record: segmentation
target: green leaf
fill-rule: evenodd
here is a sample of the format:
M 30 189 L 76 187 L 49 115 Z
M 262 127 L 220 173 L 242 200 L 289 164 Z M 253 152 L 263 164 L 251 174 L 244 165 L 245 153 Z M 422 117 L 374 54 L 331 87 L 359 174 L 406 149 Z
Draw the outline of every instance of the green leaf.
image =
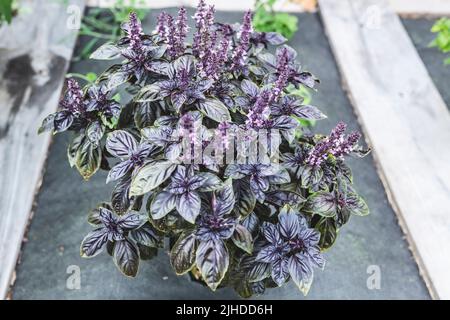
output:
M 139 250 L 136 244 L 132 240 L 124 238 L 126 239 L 114 242 L 113 255 L 113 259 L 118 269 L 125 275 L 131 277 L 135 277 L 138 271 L 139 265 Z
M 95 174 L 100 167 L 101 161 L 101 156 L 102 154 L 100 146 L 92 144 L 88 139 L 84 139 L 78 148 L 76 152 L 75 159 L 75 163 L 76 167 L 81 175 L 87 181 L 91 176 Z
M 198 110 L 205 114 L 208 117 L 216 122 L 231 121 L 231 117 L 228 109 L 220 100 L 208 98 L 203 101 L 198 103 Z
M 334 195 L 328 192 L 324 191 L 320 191 L 309 196 L 305 205 L 304 210 L 311 213 L 320 215 L 326 217 L 334 217 L 336 214 L 336 206 L 335 199 Z
M 12 6 L 13 0 L 4 0 L 0 1 L 0 26 L 3 18 L 8 24 L 11 23 L 12 17 Z
M 87 72 L 85 76 L 87 81 L 91 83 L 93 83 L 97 80 L 98 76 L 96 73 L 92 72 Z
M 138 170 L 136 174 L 133 178 L 131 184 L 130 192 L 130 196 L 142 195 L 154 189 L 160 185 L 169 178 L 176 168 L 177 166 L 176 164 L 170 161 L 162 160 L 164 161 L 156 161 L 148 163 Z
M 239 224 L 236 227 L 234 232 L 232 236 L 232 240 L 235 245 L 249 254 L 252 254 L 253 250 L 253 239 L 251 233 L 243 226 Z
M 182 233 L 172 248 L 170 252 L 170 260 L 171 264 L 177 275 L 181 275 L 186 273 L 191 270 L 195 263 L 196 241 L 195 234 Z

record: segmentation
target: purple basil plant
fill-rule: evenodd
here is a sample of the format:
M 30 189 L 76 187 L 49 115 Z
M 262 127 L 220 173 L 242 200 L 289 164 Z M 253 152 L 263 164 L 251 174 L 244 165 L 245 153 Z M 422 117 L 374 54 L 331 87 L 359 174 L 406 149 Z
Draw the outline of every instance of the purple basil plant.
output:
M 241 26 L 214 22 L 214 8 L 201 0 L 194 16 L 193 36 L 190 42 L 187 12 L 182 7 L 175 17 L 164 12 L 160 14 L 154 31 L 146 34 L 134 13 L 122 27 L 125 36 L 116 43 L 107 43 L 92 53 L 92 59 L 116 61 L 94 83 L 83 88 L 71 78 L 58 111 L 44 119 L 40 132 L 49 131 L 56 133 L 70 131 L 74 134 L 67 151 L 69 162 L 87 180 L 100 169 L 109 171 L 106 183 L 113 184 L 111 199 L 102 203 L 89 214 L 88 220 L 94 228 L 81 243 L 81 256 L 89 258 L 106 249 L 121 272 L 130 277 L 137 276 L 140 260 L 152 259 L 159 250 L 170 250 L 170 263 L 178 276 L 187 273 L 213 290 L 223 287 L 233 287 L 242 297 L 249 297 L 292 280 L 305 295 L 309 291 L 315 270 L 325 267 L 324 252 L 333 245 L 342 226 L 348 222 L 351 215 L 363 216 L 369 213 L 368 207 L 352 186 L 352 173 L 345 161 L 346 155 L 363 157 L 369 151 L 358 145 L 359 132 L 346 133 L 346 124 L 340 122 L 329 135 L 313 135 L 302 128 L 300 119 L 319 120 L 326 117 L 317 107 L 303 104 L 302 98 L 289 93 L 300 86 L 314 89 L 319 81 L 296 61 L 297 55 L 280 34 L 254 32 L 251 23 L 251 12 L 245 12 Z M 261 150 L 271 154 L 267 157 L 241 157 L 262 134 L 268 141 Z M 115 96 L 122 89 L 132 94 L 129 101 L 116 101 Z

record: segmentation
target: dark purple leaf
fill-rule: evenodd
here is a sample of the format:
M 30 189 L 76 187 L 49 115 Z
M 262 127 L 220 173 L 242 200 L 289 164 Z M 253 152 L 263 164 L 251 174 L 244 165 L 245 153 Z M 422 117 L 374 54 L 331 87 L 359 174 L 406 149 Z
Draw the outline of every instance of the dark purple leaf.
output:
M 194 224 L 196 219 L 200 212 L 201 201 L 198 193 L 194 191 L 188 192 L 183 194 L 178 197 L 176 205 L 177 210 L 180 215 L 187 221 Z
M 197 103 L 198 109 L 200 111 L 206 116 L 211 119 L 217 122 L 231 121 L 231 117 L 228 109 L 220 100 L 214 99 L 209 98 L 204 100 Z
M 266 222 L 264 222 L 262 226 L 262 228 L 263 234 L 267 241 L 268 241 L 273 244 L 277 244 L 281 243 L 281 239 L 280 234 L 278 229 L 274 224 Z
M 40 134 L 47 131 L 53 131 L 55 127 L 54 121 L 55 119 L 55 113 L 48 115 L 42 122 L 42 123 L 39 129 L 38 130 L 38 134 Z
M 115 212 L 119 214 L 123 214 L 129 210 L 133 203 L 132 199 L 129 195 L 129 191 L 131 182 L 131 177 L 128 176 L 118 182 L 118 183 L 114 188 L 112 192 L 111 200 L 111 204 Z
M 147 163 L 145 166 L 141 167 L 133 177 L 130 190 L 130 195 L 135 196 L 142 195 L 154 189 L 160 185 L 170 177 L 177 166 L 176 164 L 170 161 L 163 161 L 156 161 Z
M 152 247 L 157 248 L 161 246 L 162 242 L 162 238 L 158 233 L 149 223 L 145 223 L 144 225 L 137 229 L 131 231 L 130 234 L 133 239 L 139 244 L 149 247 Z
M 221 179 L 215 175 L 211 173 L 205 173 L 201 172 L 196 175 L 196 176 L 201 178 L 201 182 L 199 183 L 199 187 L 195 189 L 201 192 L 208 192 L 217 190 L 223 187 L 223 183 Z
M 133 230 L 141 227 L 148 220 L 146 216 L 142 215 L 135 211 L 132 211 L 122 216 L 121 215 L 117 222 L 117 225 L 125 231 Z
M 320 191 L 309 196 L 305 205 L 304 210 L 311 213 L 320 215 L 326 217 L 332 217 L 336 215 L 336 201 L 334 195 L 328 192 L 324 191 Z
M 279 45 L 287 41 L 287 39 L 283 36 L 280 34 L 276 32 L 269 32 L 265 33 L 265 38 L 269 44 L 270 43 L 272 45 Z
M 365 216 L 369 214 L 369 209 L 367 205 L 361 196 L 351 192 L 346 194 L 345 203 L 343 210 L 345 210 L 352 214 L 359 216 Z
M 82 257 L 93 257 L 99 254 L 102 250 L 108 239 L 108 235 L 106 229 L 100 228 L 90 232 L 83 240 L 80 249 L 80 253 Z
M 156 195 L 151 204 L 151 212 L 150 212 L 153 219 L 157 220 L 162 218 L 175 208 L 176 204 L 176 199 L 177 199 L 176 195 L 166 191 L 162 191 Z
M 123 240 L 114 242 L 113 255 L 113 259 L 116 265 L 121 272 L 125 275 L 131 277 L 135 277 L 138 271 L 139 265 L 139 250 L 136 244 L 132 241 L 128 239 Z
M 125 159 L 131 156 L 131 155 L 137 148 L 137 143 L 135 138 L 129 133 L 123 130 L 116 130 L 108 135 L 106 142 L 106 148 L 111 155 L 118 158 Z
M 182 92 L 177 92 L 179 93 L 173 93 L 171 96 L 171 101 L 173 106 L 177 112 L 178 112 L 186 101 L 187 100 L 187 96 L 186 93 Z
M 210 288 L 215 291 L 222 281 L 228 269 L 229 263 L 229 256 L 228 251 L 226 247 L 222 241 L 209 241 L 207 242 L 200 242 L 196 254 L 196 264 L 200 271 L 203 279 Z
M 275 260 L 272 264 L 271 276 L 274 282 L 279 286 L 283 285 L 286 281 L 289 275 L 288 265 L 288 261 L 287 258 L 282 258 Z
M 170 252 L 170 261 L 172 266 L 177 274 L 180 275 L 184 274 L 189 271 L 193 267 L 195 262 L 196 242 L 196 238 L 194 234 L 184 233 L 180 235 L 177 241 L 172 248 Z
M 235 204 L 235 200 L 233 188 L 231 183 L 227 183 L 221 190 L 215 192 L 213 206 L 213 212 L 218 216 L 224 216 L 230 214 L 233 209 Z
M 115 45 L 110 43 L 107 43 L 101 46 L 92 53 L 89 58 L 91 59 L 100 60 L 111 60 L 115 59 L 120 58 L 121 54 L 121 51 L 119 47 Z
M 253 238 L 250 232 L 242 225 L 237 224 L 235 228 L 233 235 L 231 238 L 234 244 L 241 249 L 250 254 L 252 253 L 253 249 Z
M 289 183 L 291 180 L 290 176 L 287 170 L 280 166 L 279 169 L 279 171 L 275 174 L 267 177 L 267 180 L 272 184 L 282 184 Z
M 303 119 L 314 120 L 320 120 L 326 118 L 326 116 L 316 107 L 309 105 L 303 105 L 299 107 L 298 107 L 293 110 L 293 114 L 298 117 Z
M 246 79 L 243 79 L 241 83 L 241 88 L 244 93 L 251 97 L 256 97 L 259 93 L 259 89 L 257 85 L 251 81 Z
M 255 234 L 259 227 L 260 221 L 258 217 L 255 213 L 252 212 L 244 218 L 241 222 L 242 225 L 249 231 L 253 234 Z
M 122 162 L 120 162 L 113 167 L 109 172 L 107 178 L 106 183 L 108 183 L 111 181 L 115 181 L 121 178 L 127 174 L 133 166 L 133 164 L 131 160 L 126 160 Z
M 75 164 L 79 172 L 84 179 L 87 180 L 93 175 L 95 174 L 100 167 L 102 156 L 101 147 L 93 144 L 85 138 L 78 148 L 75 157 Z
M 256 198 L 250 187 L 249 182 L 244 179 L 239 180 L 233 180 L 233 187 L 235 195 L 235 212 L 239 213 L 240 215 L 245 216 L 249 215 L 255 207 L 256 203 Z
M 281 207 L 285 205 L 296 206 L 301 204 L 305 202 L 305 199 L 300 195 L 296 193 L 291 191 L 279 190 L 275 190 L 270 192 L 266 193 L 266 202 L 273 204 L 277 206 Z
M 310 285 L 313 275 L 313 271 L 308 262 L 308 258 L 300 254 L 297 254 L 290 257 L 288 264 L 289 273 L 292 279 L 301 291 L 306 295 L 309 290 Z
M 54 128 L 55 132 L 61 132 L 65 131 L 70 128 L 70 127 L 74 121 L 74 116 L 68 111 L 61 111 L 57 112 L 54 118 Z
M 296 78 L 297 81 L 309 88 L 314 89 L 315 85 L 320 82 L 309 72 L 301 72 Z
M 294 213 L 283 213 L 278 216 L 280 233 L 284 238 L 288 239 L 292 239 L 296 237 L 299 233 L 301 229 L 300 228 L 299 217 Z

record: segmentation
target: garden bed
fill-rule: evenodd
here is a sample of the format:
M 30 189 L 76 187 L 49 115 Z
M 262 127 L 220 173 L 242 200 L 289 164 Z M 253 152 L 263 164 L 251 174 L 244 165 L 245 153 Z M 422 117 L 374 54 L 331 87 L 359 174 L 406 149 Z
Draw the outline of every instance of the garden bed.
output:
M 41 191 L 37 198 L 37 205 L 17 271 L 17 279 L 13 289 L 13 298 L 18 299 L 218 299 L 238 297 L 230 290 L 220 290 L 215 293 L 197 283 L 190 281 L 187 276 L 177 277 L 172 272 L 167 255 L 161 252 L 157 258 L 141 264 L 138 276 L 134 279 L 123 278 L 106 254 L 96 257 L 95 261 L 83 259 L 79 256 L 79 247 L 82 237 L 91 229 L 86 222 L 86 214 L 99 200 L 109 197 L 110 187 L 105 184 L 106 173 L 98 174 L 88 183 L 83 182 L 78 173 L 69 167 L 66 160 L 67 136 L 57 136 L 49 152 L 49 157 Z M 385 191 L 376 170 L 373 158 L 369 156 L 363 160 L 350 162 L 354 172 L 356 188 L 365 198 L 371 210 L 371 215 L 364 218 L 354 217 L 348 225 L 344 227 L 334 248 L 326 254 L 327 264 L 325 271 L 318 271 L 308 299 L 428 299 L 429 295 L 391 207 L 388 202 Z M 313 94 L 313 104 L 319 106 L 329 118 L 317 124 L 317 131 L 327 132 L 340 120 L 347 122 L 352 129 L 359 129 L 352 107 L 341 85 L 341 80 L 318 14 L 299 14 L 299 31 L 289 44 L 299 52 L 299 60 L 321 80 L 318 92 Z M 302 294 L 291 284 L 283 288 L 270 290 L 262 298 L 281 299 L 302 299 Z M 91 71 L 99 72 L 105 69 L 106 64 L 90 61 L 73 63 L 70 72 L 86 73 Z M 81 273 L 81 288 L 74 290 L 67 289 L 66 282 L 68 277 L 67 268 L 74 265 L 79 266 Z M 378 266 L 381 272 L 380 289 L 367 287 L 368 270 L 376 270 Z M 218 13 L 217 20 L 235 22 L 241 19 L 242 13 Z M 143 25 L 147 31 L 153 29 L 157 10 L 153 10 Z M 424 62 L 428 53 L 424 51 Z

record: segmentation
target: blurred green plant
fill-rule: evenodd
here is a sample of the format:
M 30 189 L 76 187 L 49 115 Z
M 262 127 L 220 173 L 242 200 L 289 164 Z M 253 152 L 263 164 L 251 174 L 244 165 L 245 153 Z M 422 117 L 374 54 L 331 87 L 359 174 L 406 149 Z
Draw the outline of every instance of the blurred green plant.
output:
M 446 18 L 444 17 L 435 22 L 435 23 L 431 29 L 431 33 L 432 32 L 437 34 L 435 38 L 429 45 L 431 47 L 437 47 L 441 52 L 446 53 L 450 53 L 450 18 Z M 444 64 L 450 65 L 450 56 L 444 60 Z
M 70 79 L 71 78 L 77 78 L 82 80 L 86 82 L 86 84 L 93 85 L 96 81 L 98 79 L 98 75 L 96 73 L 92 72 L 89 72 L 85 74 L 77 73 L 68 73 L 66 76 L 66 78 Z
M 273 6 L 279 0 L 256 0 L 255 4 L 253 20 L 253 26 L 256 31 L 263 32 L 277 32 L 283 35 L 285 38 L 290 39 L 295 34 L 298 29 L 298 18 L 291 14 L 279 12 L 275 12 Z
M 88 36 L 92 38 L 84 45 L 79 54 L 74 60 L 83 60 L 88 59 L 90 55 L 99 44 L 107 41 L 116 42 L 121 36 L 121 31 L 120 27 L 123 22 L 127 20 L 130 13 L 135 11 L 140 20 L 145 18 L 149 11 L 148 9 L 139 9 L 138 6 L 144 4 L 145 0 L 131 0 L 127 1 L 123 0 L 116 0 L 113 6 L 107 9 L 99 8 L 95 8 L 88 10 L 88 12 L 83 18 L 79 34 L 81 36 Z
M 16 5 L 15 0 L 0 0 L 0 26 L 5 22 L 9 24 L 10 24 L 13 17 L 16 11 Z
M 303 86 L 298 87 L 300 88 L 296 88 L 293 86 L 289 86 L 287 89 L 290 95 L 298 96 L 298 97 L 303 100 L 302 103 L 304 105 L 310 105 L 312 102 L 312 96 L 311 91 L 307 88 Z M 296 118 L 299 123 L 300 123 L 302 127 L 306 128 L 311 129 L 315 126 L 317 121 L 312 119 L 304 119 Z M 300 136 L 301 135 L 301 131 L 299 131 Z

